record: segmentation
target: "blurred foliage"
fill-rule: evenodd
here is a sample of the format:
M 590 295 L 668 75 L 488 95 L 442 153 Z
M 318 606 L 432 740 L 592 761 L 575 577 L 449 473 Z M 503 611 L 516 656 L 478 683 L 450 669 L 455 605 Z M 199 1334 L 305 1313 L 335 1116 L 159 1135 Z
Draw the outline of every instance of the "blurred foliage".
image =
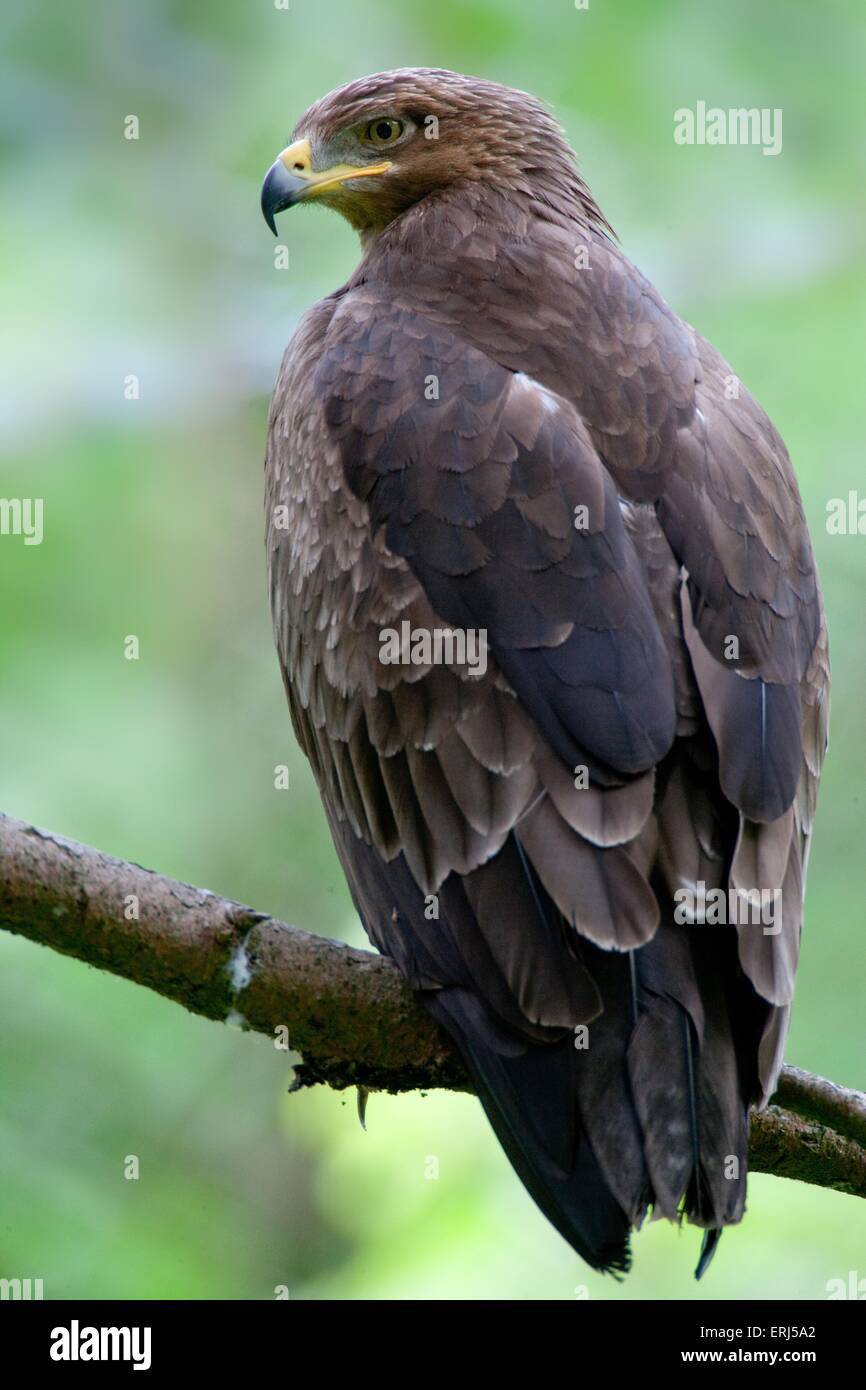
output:
M 0 638 L 4 687 L 2 809 L 331 935 L 360 939 L 309 774 L 294 747 L 269 634 L 262 549 L 261 468 L 268 390 L 299 312 L 348 276 L 359 254 L 349 227 L 319 209 L 281 219 L 291 269 L 281 273 L 258 209 L 258 183 L 301 112 L 323 92 L 364 72 L 415 64 L 455 67 L 529 89 L 552 104 L 571 136 L 593 189 L 631 254 L 675 308 L 715 342 L 773 416 L 791 448 L 813 530 L 830 614 L 835 680 L 833 735 L 809 883 L 806 936 L 788 1060 L 851 1084 L 863 1084 L 864 724 L 864 538 L 826 536 L 825 502 L 864 484 L 864 129 L 861 118 L 864 24 L 861 1 L 715 0 L 594 0 L 581 12 L 568 0 L 442 0 L 412 7 L 387 0 L 293 0 L 287 12 L 264 0 L 94 0 L 72 7 L 12 0 L 0 18 L 3 332 L 2 495 L 45 498 L 45 543 L 0 539 Z M 822 1298 L 828 1281 L 863 1263 L 865 1208 L 851 1198 L 760 1177 L 751 1180 L 749 1219 L 725 1237 L 709 1277 L 693 1284 L 698 1233 L 653 1224 L 636 1241 L 635 1272 L 622 1288 L 589 1273 L 546 1224 L 514 1178 L 471 1097 L 372 1097 L 366 1136 L 356 1123 L 353 1098 L 325 1092 L 287 1098 L 288 1060 L 266 1042 L 202 1021 L 139 989 L 0 933 L 0 1276 L 44 1277 L 47 1297 L 269 1298 L 284 1283 L 294 1298 L 571 1299 L 583 1285 L 597 1298 Z M 784 151 L 774 159 L 753 148 L 681 148 L 672 141 L 673 109 L 696 102 L 783 108 Z M 273 766 L 291 764 L 290 792 L 273 790 Z M 124 636 L 140 636 L 141 660 L 123 659 Z M 141 400 L 123 398 L 127 374 L 140 376 Z M 139 1182 L 122 1177 L 127 1154 L 141 1161 Z M 122 138 L 127 115 L 139 116 L 140 140 Z

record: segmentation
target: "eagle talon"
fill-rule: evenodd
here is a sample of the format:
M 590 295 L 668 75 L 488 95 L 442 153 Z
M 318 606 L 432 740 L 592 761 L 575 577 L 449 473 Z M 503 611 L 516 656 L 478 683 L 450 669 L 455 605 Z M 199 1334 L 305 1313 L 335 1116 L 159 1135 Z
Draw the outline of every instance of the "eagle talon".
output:
M 357 1088 L 357 1111 L 358 1117 L 362 1130 L 366 1131 L 366 1115 L 367 1103 L 370 1092 L 368 1088 L 359 1085 Z

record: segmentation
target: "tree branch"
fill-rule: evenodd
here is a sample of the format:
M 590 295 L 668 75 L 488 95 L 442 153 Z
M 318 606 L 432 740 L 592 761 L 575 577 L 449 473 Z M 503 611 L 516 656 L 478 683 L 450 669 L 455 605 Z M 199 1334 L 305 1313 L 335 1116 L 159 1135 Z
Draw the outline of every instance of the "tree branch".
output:
M 2 928 L 145 986 L 210 1019 L 237 1023 L 275 1038 L 278 1029 L 287 1029 L 289 1046 L 303 1055 L 294 1087 L 325 1083 L 338 1089 L 353 1085 L 396 1092 L 417 1089 L 471 1089 L 466 1072 L 448 1037 L 431 1021 L 388 959 L 310 934 L 230 900 L 176 881 L 0 814 L 0 924 Z M 750 1168 L 866 1197 L 866 1095 L 786 1066 L 772 1105 L 752 1117 Z

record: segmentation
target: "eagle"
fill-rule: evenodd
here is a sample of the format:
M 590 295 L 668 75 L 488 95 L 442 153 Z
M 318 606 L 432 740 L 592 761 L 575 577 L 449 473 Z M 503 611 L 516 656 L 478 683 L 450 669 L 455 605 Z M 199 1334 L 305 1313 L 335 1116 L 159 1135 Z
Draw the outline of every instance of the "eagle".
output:
M 362 258 L 350 280 L 304 313 L 284 354 L 270 409 L 266 455 L 266 540 L 273 630 L 295 734 L 315 776 L 338 855 L 364 929 L 456 1043 L 499 1142 L 542 1213 L 591 1267 L 621 1277 L 630 1267 L 630 1236 L 649 1213 L 704 1229 L 696 1275 L 706 1269 L 722 1230 L 744 1214 L 750 1105 L 766 1105 L 779 1076 L 798 959 L 805 872 L 827 733 L 829 661 L 820 587 L 800 496 L 786 448 L 772 423 L 718 351 L 673 312 L 627 257 L 584 180 L 560 125 L 537 98 L 502 85 L 435 68 L 402 69 L 364 77 L 323 97 L 304 114 L 264 180 L 261 205 L 270 228 L 281 209 L 317 203 L 338 211 L 360 235 Z

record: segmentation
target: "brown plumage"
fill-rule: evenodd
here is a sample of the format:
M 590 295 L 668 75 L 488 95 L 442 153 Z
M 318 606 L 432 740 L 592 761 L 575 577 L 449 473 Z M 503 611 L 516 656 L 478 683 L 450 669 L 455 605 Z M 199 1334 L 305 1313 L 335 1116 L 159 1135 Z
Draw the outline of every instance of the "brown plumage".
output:
M 714 349 L 674 315 L 617 246 L 554 120 L 527 94 L 439 70 L 402 70 L 362 79 L 324 98 L 304 116 L 262 189 L 265 217 L 304 199 L 333 205 L 361 232 L 364 258 L 347 284 L 305 314 L 284 357 L 272 404 L 267 447 L 267 543 L 274 632 L 296 735 L 312 766 L 357 909 L 370 936 L 459 1043 L 490 1119 L 517 1172 L 549 1219 L 595 1268 L 626 1270 L 629 1231 L 649 1210 L 705 1227 L 704 1268 L 722 1226 L 740 1220 L 745 1200 L 748 1104 L 765 1103 L 778 1077 L 797 960 L 805 866 L 826 737 L 828 668 L 820 589 L 789 455 L 770 421 Z M 489 660 L 483 676 L 458 661 L 384 664 L 380 637 L 407 621 L 413 630 L 484 630 Z M 705 889 L 782 891 L 773 921 L 703 925 L 676 919 L 675 904 Z

